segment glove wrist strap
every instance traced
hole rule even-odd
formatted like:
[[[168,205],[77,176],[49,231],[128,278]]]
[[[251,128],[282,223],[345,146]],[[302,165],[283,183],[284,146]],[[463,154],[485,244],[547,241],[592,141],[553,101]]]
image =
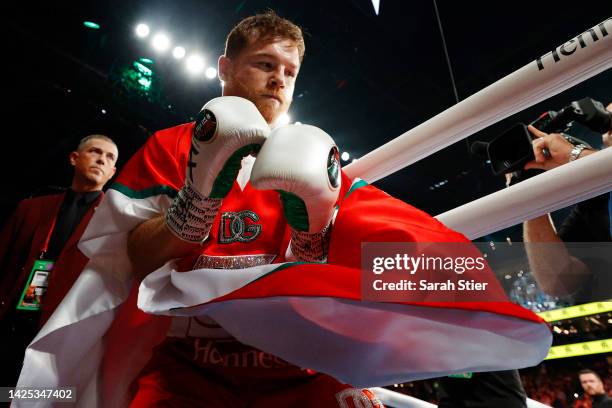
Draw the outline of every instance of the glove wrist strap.
[[[311,233],[300,231],[291,228],[291,251],[296,258],[300,261],[307,262],[312,262],[325,263],[327,260],[331,233],[330,235],[331,226],[328,226],[319,232]]]
[[[165,221],[168,228],[175,236],[184,241],[195,243],[202,243],[207,239],[214,220],[222,203],[222,199],[207,197],[194,190],[188,182],[179,192],[166,213]]]

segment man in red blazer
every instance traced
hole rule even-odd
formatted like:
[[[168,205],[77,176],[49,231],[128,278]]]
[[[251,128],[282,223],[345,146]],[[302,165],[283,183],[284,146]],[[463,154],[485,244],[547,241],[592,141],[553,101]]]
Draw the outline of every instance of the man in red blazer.
[[[115,164],[118,156],[117,146],[109,137],[102,135],[89,135],[81,140],[76,150],[70,154],[69,159],[74,171],[71,187],[62,193],[26,199],[20,202],[15,212],[0,233],[0,336],[7,341],[0,356],[0,386],[14,386],[20,369],[24,350],[40,327],[51,315],[66,294],[85,266],[87,259],[76,246],[103,196],[102,188],[116,172]]]

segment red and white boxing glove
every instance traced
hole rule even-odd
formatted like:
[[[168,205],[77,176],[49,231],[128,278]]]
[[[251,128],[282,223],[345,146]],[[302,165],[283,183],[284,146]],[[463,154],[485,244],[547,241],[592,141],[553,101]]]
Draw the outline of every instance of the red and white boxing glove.
[[[173,234],[184,241],[200,243],[207,238],[214,219],[221,205],[222,200],[229,192],[240,170],[242,159],[249,154],[258,152],[269,133],[270,128],[254,104],[247,99],[231,96],[214,98],[206,104],[198,115],[193,131],[191,147],[187,164],[185,185],[179,192],[166,214],[166,225]]]
[[[319,128],[308,125],[288,125],[273,130],[260,151],[251,173],[251,184],[258,189],[273,189],[279,191],[285,216],[291,228],[291,239],[290,250],[298,260],[310,262],[326,262],[330,235],[330,225],[335,209],[335,204],[338,199],[341,183],[340,164],[337,146],[331,137]]]

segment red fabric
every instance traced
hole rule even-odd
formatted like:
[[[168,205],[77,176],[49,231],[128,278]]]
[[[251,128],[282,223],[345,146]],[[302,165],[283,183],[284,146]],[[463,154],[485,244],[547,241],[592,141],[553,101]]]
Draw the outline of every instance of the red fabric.
[[[275,255],[274,263],[282,262],[284,258],[284,253],[289,241],[289,230],[282,212],[282,207],[278,192],[269,190],[265,191],[254,189],[249,182],[242,191],[236,181],[223,202],[218,214],[233,212],[239,212],[246,209],[255,213],[259,221],[244,220],[246,225],[255,224],[262,226],[256,239],[247,243],[237,241],[229,243],[220,244],[220,236],[222,227],[220,215],[216,217],[211,228],[209,239],[203,244],[200,251],[182,259],[177,269],[181,271],[187,271],[192,270],[195,263],[200,254],[205,254],[211,256],[240,256],[252,254],[266,254]],[[229,226],[225,226],[226,231]]]
[[[27,199],[20,202],[17,209],[0,234],[0,270],[2,274],[0,278],[0,319],[11,308],[15,307],[17,301],[23,290],[34,262],[39,256],[64,197],[64,193]],[[55,263],[54,269],[50,277],[48,289],[45,295],[41,318],[41,326],[47,320],[69,290],[81,272],[87,262],[87,258],[82,254],[77,245],[96,208],[104,197],[102,193],[91,206],[67,242]]]
[[[106,345],[101,367],[102,373],[102,395],[107,396],[127,395],[132,396],[136,391],[134,379],[151,356],[153,348],[165,339],[171,321],[171,317],[157,316],[146,314],[137,308],[138,284],[134,284],[128,298],[120,308],[111,326],[107,331],[104,340]],[[126,340],[126,333],[135,334]],[[116,389],[121,386],[124,389]],[[116,401],[120,406],[120,401]]]
[[[209,408],[247,407],[252,408],[285,407],[345,407],[349,408],[370,407],[377,408],[382,406],[371,393],[343,384],[329,376],[296,367],[274,356],[233,340],[187,339],[170,339],[155,349],[154,356],[137,380],[138,392],[130,404],[130,408],[205,406]],[[365,405],[361,399],[367,399],[371,405]]]
[[[279,296],[326,296],[361,301],[361,243],[366,242],[457,242],[469,244],[469,240],[461,234],[448,228],[424,212],[402,202],[374,187],[368,185],[355,190],[340,202],[340,207],[333,227],[328,260],[328,264],[309,264],[295,265],[284,269],[282,273],[271,273],[231,293],[214,300],[216,302],[238,299],[249,299]],[[487,301],[437,302],[394,302],[434,307],[486,311],[536,322],[544,322],[541,318],[530,311],[508,301],[490,301],[491,299],[506,300],[503,290],[491,270],[487,279],[490,289],[483,295]],[[343,173],[343,186],[350,186],[350,181]],[[234,189],[230,195],[239,193]],[[470,277],[468,272],[461,277]],[[478,281],[485,281],[481,275]],[[214,238],[211,245],[217,243]],[[252,199],[248,205],[253,206]]]
[[[332,230],[329,265],[298,265],[285,270],[282,274],[273,273],[214,301],[284,295],[315,296],[329,296],[359,300],[359,280],[354,273],[359,273],[361,242],[469,242],[463,235],[447,228],[429,215],[402,202],[371,186],[366,186],[352,192],[340,204],[340,209]],[[223,367],[209,367],[194,363],[188,354],[193,345],[185,344],[186,339],[166,338],[156,349],[147,367],[142,371],[138,381],[138,390],[131,406],[170,406],[199,405],[203,400],[210,407],[243,406],[257,398],[257,406],[339,406],[333,394],[347,387],[328,376],[319,375],[320,380],[315,381],[303,371],[282,374],[290,377],[285,380],[267,378],[261,368],[236,372]],[[183,259],[178,270],[190,270],[200,253],[213,256],[235,256],[260,253],[279,255],[273,262],[281,262],[287,245],[288,232],[277,193],[273,191],[256,191],[249,184],[242,192],[235,182],[219,213],[252,210],[261,217],[262,237],[249,243],[236,242],[225,244],[219,243],[220,215],[216,217],[211,232],[211,236],[198,253]],[[179,191],[183,183],[193,123],[157,132],[125,167],[117,182],[143,198],[161,193],[142,194],[163,186]],[[530,312],[508,302],[499,303],[431,303],[427,306],[489,311],[539,322],[538,318]],[[343,174],[341,201],[345,196],[352,182]],[[123,308],[122,313],[135,313],[133,306],[135,299],[131,295],[132,306]],[[277,392],[270,392],[270,387],[279,387]],[[260,379],[264,381],[259,385],[252,385]],[[109,336],[119,343],[121,338]],[[268,387],[267,392],[262,392],[261,387]],[[117,357],[107,353],[108,358]]]
[[[149,357],[151,346],[161,341],[148,365],[139,376],[136,389],[128,393],[136,392],[132,406],[182,406],[186,403],[198,405],[204,400],[211,407],[241,406],[257,397],[257,407],[278,406],[339,406],[335,393],[352,388],[326,375],[310,373],[287,363],[281,368],[269,371],[260,368],[234,370],[196,365],[184,357],[194,346],[184,343],[195,339],[161,338],[162,330],[167,330],[169,319],[149,317],[135,308],[137,292],[133,291],[105,337],[107,348],[103,362],[104,378],[124,377],[129,378],[130,373],[120,371],[116,356],[129,356],[129,351],[122,347],[124,332],[138,332],[146,341],[138,347]],[[282,213],[282,206],[277,192],[256,190],[248,183],[243,191],[235,181],[233,188],[224,200],[219,213],[249,210],[257,214],[262,229],[256,240],[247,243],[237,242],[220,244],[221,216],[216,217],[209,238],[198,252],[182,259],[178,266],[178,270],[191,270],[201,253],[211,256],[238,256],[252,254],[266,254],[277,255],[273,262],[283,262],[289,238],[289,229]],[[161,187],[179,190],[184,182],[184,173],[191,141],[192,123],[156,132],[123,169],[116,182],[137,194]],[[262,352],[234,341],[235,347],[258,353]],[[356,406],[350,394],[343,398],[348,407]],[[218,381],[235,381],[229,390]],[[267,389],[264,395],[252,384],[260,379],[260,391]],[[346,179],[342,191],[344,195],[351,183]],[[359,398],[369,398],[359,390]],[[142,366],[141,361],[134,361],[134,366]]]
[[[256,190],[248,183],[243,192],[236,182],[223,202],[219,214],[226,212],[237,212],[247,209],[256,213],[260,220],[255,223],[263,226],[257,239],[247,243],[237,242],[219,244],[219,240],[221,216],[216,217],[211,228],[210,238],[204,243],[200,251],[185,258],[179,264],[179,270],[191,270],[201,252],[213,256],[234,256],[252,254],[263,254],[278,255],[273,262],[281,262],[289,239],[289,231],[283,215],[280,199],[277,192]],[[156,132],[138,152],[132,157],[116,180],[116,184],[124,186],[137,193],[161,187],[169,187],[177,192],[184,185],[186,165],[191,142],[192,122]],[[252,220],[244,220],[248,224]]]
[[[361,243],[366,242],[470,242],[464,235],[448,228],[425,212],[405,203],[370,185],[366,185],[351,192],[341,203],[340,208],[333,227],[335,232],[340,232],[332,236],[328,260],[329,264],[336,264],[359,269],[361,265]],[[343,173],[343,184],[350,185],[351,181]]]
[[[193,127],[193,123],[189,123],[156,132],[147,142],[129,161],[116,179],[116,183],[124,185],[133,190],[139,191],[161,186],[167,186],[177,191],[182,188],[185,178],[185,172],[191,141],[191,134]]]

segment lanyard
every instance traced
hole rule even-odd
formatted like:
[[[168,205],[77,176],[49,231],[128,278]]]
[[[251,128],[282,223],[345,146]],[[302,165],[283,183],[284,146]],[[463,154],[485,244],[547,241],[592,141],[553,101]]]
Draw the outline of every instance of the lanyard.
[[[46,238],[46,239],[42,248],[38,259],[44,259],[48,250],[49,245],[51,237],[55,228],[57,220],[57,213],[56,216],[53,218],[51,226]],[[61,211],[61,206],[60,209]]]

